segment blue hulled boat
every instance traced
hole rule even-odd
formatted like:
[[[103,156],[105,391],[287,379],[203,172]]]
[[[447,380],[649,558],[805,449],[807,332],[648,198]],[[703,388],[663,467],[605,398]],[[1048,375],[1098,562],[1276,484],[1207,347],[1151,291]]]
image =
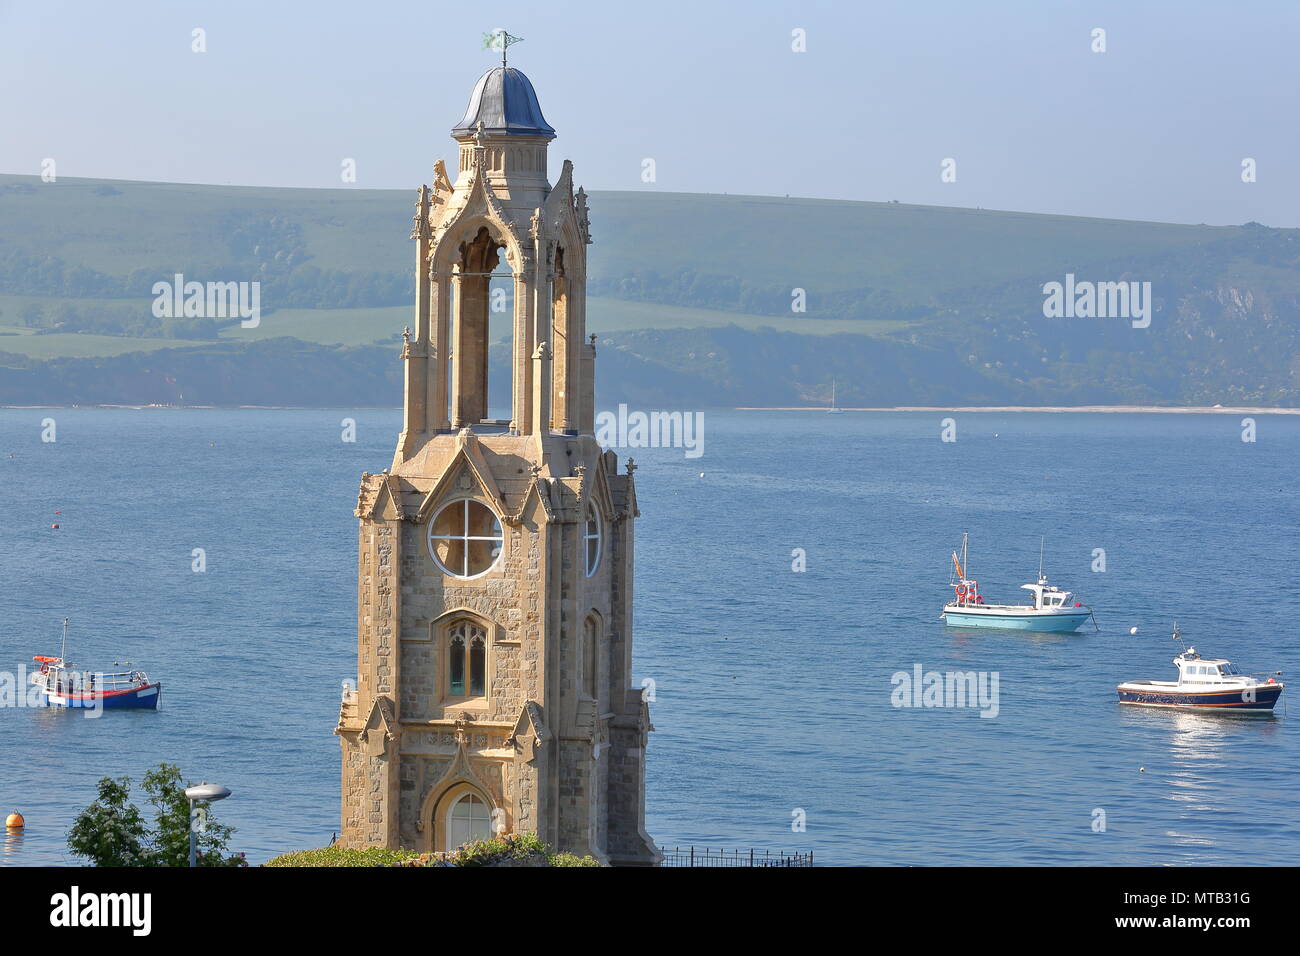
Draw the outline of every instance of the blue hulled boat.
[[[1180,673],[1177,681],[1136,680],[1118,684],[1117,689],[1120,703],[1141,706],[1186,709],[1226,713],[1267,713],[1272,711],[1286,685],[1272,677],[1264,679],[1242,674],[1229,660],[1202,658],[1193,647],[1185,650],[1172,660]],[[1173,637],[1181,642],[1181,634],[1175,624]]]
[[[32,659],[40,665],[39,670],[31,675],[31,682],[39,687],[45,703],[51,706],[96,710],[106,708],[125,708],[156,709],[160,700],[161,682],[151,682],[146,673],[140,670],[131,670],[111,673],[74,670],[65,659],[68,623],[65,618],[62,650],[59,657],[37,656]]]
[[[1092,609],[1072,599],[1072,594],[1049,584],[1042,571],[1041,552],[1039,575],[1037,583],[1021,585],[1033,594],[1032,603],[1027,605],[999,605],[986,603],[976,581],[969,576],[968,549],[968,534],[964,534],[961,557],[955,551],[951,556],[956,575],[954,582],[955,598],[944,607],[942,614],[945,624],[957,627],[985,627],[1042,632],[1073,632],[1092,615]]]

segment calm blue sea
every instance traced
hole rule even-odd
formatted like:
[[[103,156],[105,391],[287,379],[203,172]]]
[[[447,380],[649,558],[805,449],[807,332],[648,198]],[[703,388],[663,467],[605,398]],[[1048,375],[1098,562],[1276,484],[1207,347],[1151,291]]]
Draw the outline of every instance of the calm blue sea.
[[[635,674],[655,680],[647,801],[648,830],[662,844],[814,851],[825,864],[1133,864],[1300,863],[1299,733],[1287,715],[1255,720],[1120,709],[1113,686],[1126,678],[1172,678],[1170,627],[1178,619],[1190,644],[1255,672],[1292,671],[1297,656],[1300,418],[1260,416],[1256,442],[1243,443],[1239,416],[957,413],[957,442],[941,443],[939,413],[706,412],[704,457],[687,460],[680,449],[636,449],[638,490]],[[64,834],[102,775],[140,775],[164,759],[235,792],[217,811],[252,862],[328,842],[338,822],[339,748],[333,734],[340,684],[355,668],[355,496],[360,473],[386,467],[400,423],[398,412],[141,410],[0,410],[0,670],[15,671],[37,653],[57,653],[61,618],[72,618],[70,657],[88,665],[129,657],[165,683],[160,711],[109,713],[100,718],[15,707],[0,709],[0,813],[21,809],[29,826],[3,844],[0,865],[70,863]],[[948,591],[948,554],[971,532],[973,570],[990,600],[1021,600],[1045,535],[1047,574],[1095,607],[1101,628],[1063,637],[947,630],[937,618]],[[997,672],[1001,699],[995,719],[971,709],[901,709],[891,706],[891,674],[927,669]],[[342,417],[357,419],[357,442],[341,442]],[[56,419],[57,443],[41,442],[42,418]],[[206,573],[192,572],[193,549],[206,551]],[[807,571],[792,571],[793,550],[805,549]],[[1105,549],[1106,571],[1092,571],[1096,548]]]

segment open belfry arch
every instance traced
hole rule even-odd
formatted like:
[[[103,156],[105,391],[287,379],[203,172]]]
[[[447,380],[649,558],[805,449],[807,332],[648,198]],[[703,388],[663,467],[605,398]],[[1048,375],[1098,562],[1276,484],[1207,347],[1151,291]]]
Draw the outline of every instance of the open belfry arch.
[[[460,146],[455,182],[439,160],[433,183],[418,189],[414,230],[417,288],[414,328],[404,332],[404,419],[391,469],[363,476],[359,496],[358,681],[345,691],[337,730],[342,746],[342,843],[441,851],[492,833],[533,832],[551,846],[617,864],[651,864],[662,858],[644,828],[645,747],[651,724],[641,689],[632,685],[633,523],[638,514],[631,460],[620,474],[616,454],[602,451],[594,437],[595,345],[585,335],[586,248],[590,241],[586,194],[574,188],[568,160],[553,188],[547,178],[547,146],[554,137],[526,75],[504,65],[482,75],[452,136]],[[509,305],[512,342],[508,417],[491,418],[488,387],[491,314]]]

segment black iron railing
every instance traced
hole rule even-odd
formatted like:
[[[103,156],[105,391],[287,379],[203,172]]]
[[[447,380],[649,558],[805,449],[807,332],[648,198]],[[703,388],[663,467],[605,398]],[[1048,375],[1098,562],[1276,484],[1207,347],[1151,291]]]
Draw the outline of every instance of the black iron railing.
[[[749,849],[745,850],[723,850],[690,846],[686,847],[660,848],[665,858],[659,865],[665,867],[813,867],[813,852],[791,852]]]

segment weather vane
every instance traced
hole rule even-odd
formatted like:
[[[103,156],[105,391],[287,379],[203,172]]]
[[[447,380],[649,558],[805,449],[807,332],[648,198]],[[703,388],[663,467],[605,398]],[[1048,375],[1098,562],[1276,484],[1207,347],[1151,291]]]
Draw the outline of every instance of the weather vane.
[[[513,36],[503,29],[498,29],[483,35],[483,49],[499,49],[502,55],[502,67],[506,68],[507,51],[509,46],[518,42],[522,42],[523,38]]]

